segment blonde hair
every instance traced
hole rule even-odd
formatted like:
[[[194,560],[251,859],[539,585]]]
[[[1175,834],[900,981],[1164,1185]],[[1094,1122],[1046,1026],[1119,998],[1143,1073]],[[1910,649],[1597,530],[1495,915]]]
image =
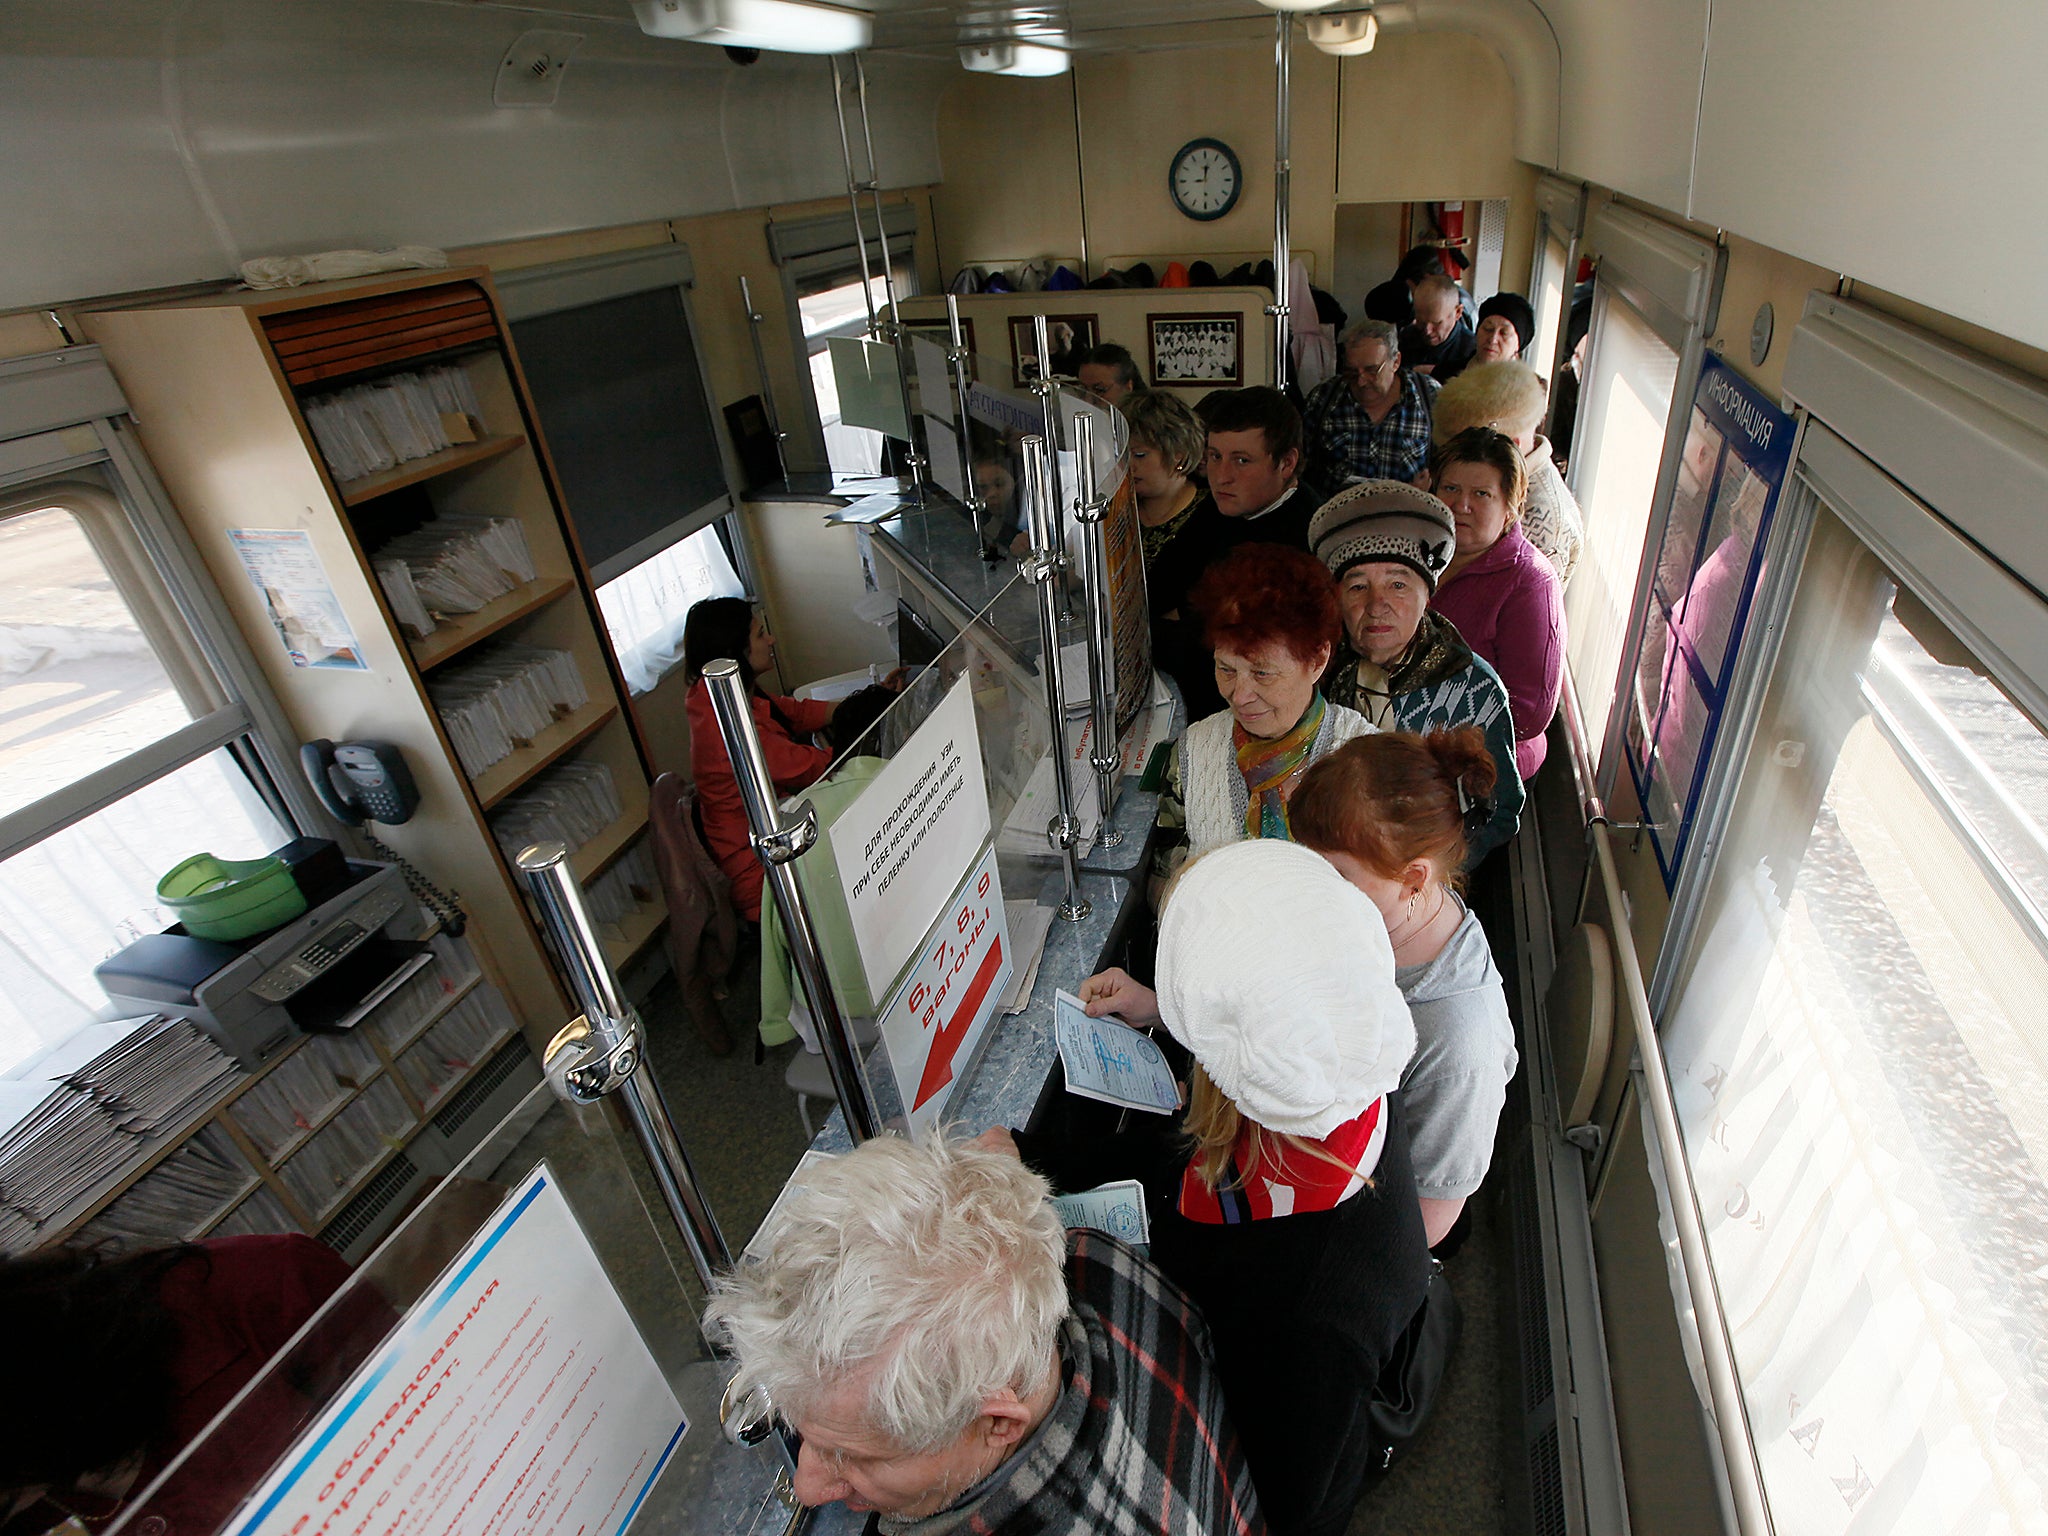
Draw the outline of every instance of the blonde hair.
[[[1527,364],[1512,359],[1472,364],[1441,386],[1432,405],[1432,437],[1439,446],[1461,431],[1476,426],[1496,426],[1511,436],[1533,429],[1540,423],[1547,399],[1543,382]]]
[[[1198,1178],[1209,1191],[1241,1188],[1248,1172],[1270,1158],[1283,1168],[1290,1152],[1317,1159],[1349,1173],[1350,1166],[1307,1137],[1273,1131],[1246,1118],[1236,1104],[1216,1086],[1198,1060],[1190,1065],[1188,1109],[1183,1122],[1183,1131],[1192,1144],[1192,1162]],[[1246,1155],[1234,1174],[1225,1179],[1242,1141]]]
[[[1132,440],[1141,441],[1163,455],[1172,465],[1175,473],[1186,477],[1202,464],[1206,445],[1206,432],[1191,408],[1177,396],[1160,392],[1140,391],[1119,402],[1117,408],[1127,420]]]

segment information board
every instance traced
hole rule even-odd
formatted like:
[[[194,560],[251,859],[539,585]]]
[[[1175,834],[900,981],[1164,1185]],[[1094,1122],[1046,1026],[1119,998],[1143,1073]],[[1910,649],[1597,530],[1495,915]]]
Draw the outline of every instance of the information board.
[[[993,846],[987,848],[930,935],[920,956],[880,1019],[880,1033],[908,1113],[909,1131],[915,1138],[941,1122],[947,1105],[995,1016],[1015,964]]]
[[[488,1536],[521,1531],[561,1531],[613,1536],[625,1530],[688,1429],[686,1418],[544,1162],[533,1171],[280,1464],[226,1530],[236,1536]]]
[[[871,997],[884,997],[978,857],[991,825],[970,677],[964,674],[854,803],[841,812],[828,832]]]
[[[1719,358],[1707,356],[1696,388],[1673,501],[1652,584],[1652,602],[1632,690],[1625,752],[1667,890],[1675,886],[1727,695],[1771,520],[1790,464],[1794,422]]]

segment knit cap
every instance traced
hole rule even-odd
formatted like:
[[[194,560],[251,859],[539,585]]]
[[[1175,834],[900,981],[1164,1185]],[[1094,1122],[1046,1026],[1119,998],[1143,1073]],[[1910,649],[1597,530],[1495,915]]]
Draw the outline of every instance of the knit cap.
[[[1432,594],[1455,549],[1456,529],[1452,513],[1440,499],[1404,481],[1366,480],[1352,484],[1324,503],[1310,522],[1307,538],[1311,550],[1339,580],[1350,566],[1366,561],[1396,561],[1411,567],[1424,578]]]
[[[1375,1099],[1396,1088],[1416,1045],[1412,1019],[1394,980],[1394,963],[1384,921],[1376,907],[1317,853],[1281,839],[1259,839],[1228,845],[1191,863],[1176,882],[1163,914],[1157,953],[1157,987],[1163,1023],[1248,1119],[1271,1131],[1320,1139],[1362,1113]]]
[[[1536,325],[1533,307],[1524,296],[1512,292],[1499,292],[1479,305],[1479,318],[1482,321],[1496,314],[1508,320],[1518,336],[1517,357],[1526,352],[1535,336]]]

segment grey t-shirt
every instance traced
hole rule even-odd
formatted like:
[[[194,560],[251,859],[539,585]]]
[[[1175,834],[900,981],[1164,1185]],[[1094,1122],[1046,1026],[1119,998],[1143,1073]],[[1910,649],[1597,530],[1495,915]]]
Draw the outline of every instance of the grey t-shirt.
[[[1465,1199],[1479,1188],[1489,1165],[1506,1088],[1518,1061],[1502,983],[1479,919],[1468,908],[1459,927],[1434,961],[1397,969],[1395,980],[1410,1007],[1418,1045],[1400,1084],[1418,1194],[1427,1200]]]

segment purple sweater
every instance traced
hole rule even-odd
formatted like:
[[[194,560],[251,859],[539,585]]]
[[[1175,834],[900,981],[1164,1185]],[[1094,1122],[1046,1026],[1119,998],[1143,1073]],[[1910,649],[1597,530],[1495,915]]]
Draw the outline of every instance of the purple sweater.
[[[1505,685],[1515,726],[1517,767],[1526,782],[1544,760],[1547,749],[1546,730],[1559,705],[1564,661],[1565,625],[1561,586],[1551,565],[1515,525],[1463,570],[1440,585],[1430,605],[1451,622],[1474,651],[1492,665]]]

